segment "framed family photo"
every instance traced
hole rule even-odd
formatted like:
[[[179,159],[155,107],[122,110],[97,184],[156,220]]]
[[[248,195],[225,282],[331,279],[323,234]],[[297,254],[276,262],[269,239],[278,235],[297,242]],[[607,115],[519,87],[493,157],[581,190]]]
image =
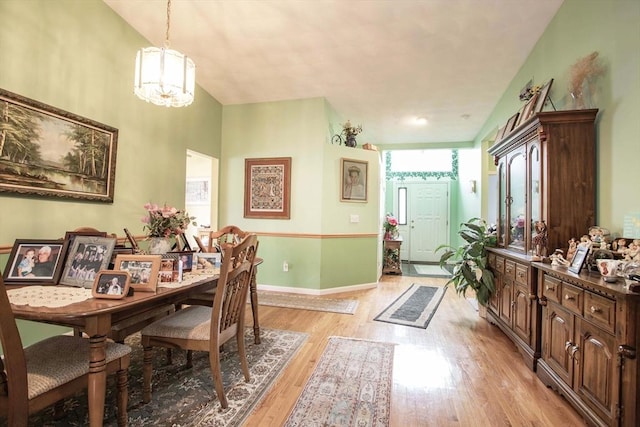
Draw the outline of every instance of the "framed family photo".
[[[106,270],[109,265],[115,245],[117,239],[110,237],[84,236],[76,236],[70,246],[68,253],[64,270],[60,279],[60,283],[73,286],[78,286],[90,289],[94,283],[96,274],[101,270]]]
[[[584,264],[588,254],[589,248],[582,247],[578,247],[573,257],[570,266],[569,264],[568,270],[574,273],[579,274]]]
[[[130,274],[130,285],[135,291],[155,292],[157,288],[158,277],[162,256],[160,255],[117,255],[114,264],[114,270],[125,271]]]
[[[0,89],[0,101],[3,105],[4,120],[17,125],[9,127],[5,135],[0,156],[3,160],[0,166],[0,192],[8,192],[54,198],[82,199],[109,203],[113,203],[116,163],[116,154],[118,130],[114,128],[34,100]],[[84,158],[91,158],[91,161],[80,161]]]
[[[341,173],[340,177],[341,189],[341,201],[346,202],[367,202],[368,162],[358,160],[342,158],[341,161]]]
[[[67,251],[68,242],[65,240],[51,240],[17,239],[14,244],[5,268],[3,275],[4,282],[8,284],[57,284],[64,264],[64,258]]]
[[[193,269],[194,257],[194,252],[190,251],[172,251],[164,255],[164,258],[174,258],[175,264],[182,260],[182,272],[189,272]],[[177,269],[177,263],[175,269]]]
[[[244,214],[244,218],[290,219],[291,156],[280,158],[263,158],[245,159]]]
[[[124,271],[102,270],[96,274],[93,282],[92,291],[92,295],[94,298],[117,299],[121,299],[128,295],[130,284],[130,276],[128,272]]]

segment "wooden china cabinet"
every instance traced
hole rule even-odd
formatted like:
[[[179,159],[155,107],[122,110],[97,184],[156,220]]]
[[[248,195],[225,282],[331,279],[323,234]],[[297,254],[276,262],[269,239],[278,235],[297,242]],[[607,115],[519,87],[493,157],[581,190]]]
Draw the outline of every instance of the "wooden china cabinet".
[[[491,300],[487,312],[488,320],[500,327],[515,344],[529,367],[534,370],[541,351],[541,310],[537,300],[537,271],[531,265],[536,233],[535,222],[544,221],[547,227],[547,252],[552,253],[555,249],[567,247],[569,238],[582,236],[595,223],[595,193],[596,159],[594,124],[598,109],[538,113],[487,150],[494,157],[498,176],[498,202],[497,247],[489,249],[489,264],[495,276],[496,291]]]

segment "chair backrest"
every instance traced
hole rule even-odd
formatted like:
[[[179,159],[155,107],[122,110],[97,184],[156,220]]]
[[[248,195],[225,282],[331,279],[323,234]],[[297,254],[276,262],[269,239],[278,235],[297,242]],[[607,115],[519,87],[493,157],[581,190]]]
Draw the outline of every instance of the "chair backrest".
[[[25,356],[21,340],[2,277],[0,277],[0,342],[2,346],[3,357],[0,361],[0,408],[2,413],[12,412],[11,422],[17,425],[27,425],[28,413],[28,388]]]
[[[246,237],[249,233],[242,230],[238,227],[234,225],[228,225],[216,231],[211,231],[209,234],[208,248],[207,252],[221,252],[224,245],[239,243],[242,239]]]
[[[254,262],[258,247],[258,240],[254,233],[246,235],[238,244],[228,244],[223,247],[222,263],[212,308],[211,333],[212,351],[218,351],[214,346],[223,343],[233,336],[244,323],[244,315]]]

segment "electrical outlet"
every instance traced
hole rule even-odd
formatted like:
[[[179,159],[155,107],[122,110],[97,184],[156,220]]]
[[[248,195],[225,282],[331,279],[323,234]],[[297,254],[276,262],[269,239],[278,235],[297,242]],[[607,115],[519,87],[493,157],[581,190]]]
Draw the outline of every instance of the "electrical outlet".
[[[289,268],[289,266],[286,260],[285,262],[284,260],[283,265],[283,272],[288,272]]]

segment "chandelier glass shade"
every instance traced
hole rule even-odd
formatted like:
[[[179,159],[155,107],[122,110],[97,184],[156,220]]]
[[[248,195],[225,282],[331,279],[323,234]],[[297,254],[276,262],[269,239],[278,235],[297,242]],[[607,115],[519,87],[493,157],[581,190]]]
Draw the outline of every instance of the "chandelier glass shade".
[[[157,105],[169,107],[177,107],[188,106],[193,102],[195,86],[195,64],[191,59],[177,51],[166,48],[147,47],[139,50],[136,59],[134,92],[139,98]]]
[[[190,105],[194,101],[195,81],[195,64],[191,59],[179,52],[169,48],[170,17],[171,11],[171,0],[167,0],[167,18],[165,42],[165,47],[161,48],[153,47],[142,48],[137,52],[134,81],[134,92],[139,98],[157,105],[169,107],[181,107]]]

